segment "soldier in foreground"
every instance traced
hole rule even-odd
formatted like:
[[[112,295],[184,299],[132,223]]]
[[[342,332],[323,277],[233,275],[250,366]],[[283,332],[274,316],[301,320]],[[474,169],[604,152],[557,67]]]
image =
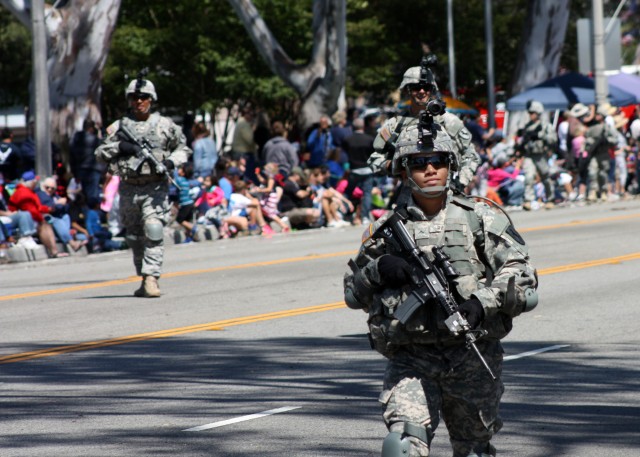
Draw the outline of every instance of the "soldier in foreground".
[[[371,346],[388,359],[380,401],[389,433],[383,442],[382,457],[429,456],[430,445],[441,418],[447,426],[454,457],[495,456],[496,452],[490,441],[503,425],[499,415],[499,404],[503,391],[501,379],[503,350],[500,340],[510,332],[513,318],[537,305],[537,275],[529,261],[527,246],[506,215],[484,204],[456,196],[449,189],[458,166],[453,141],[441,126],[420,115],[420,124],[414,124],[401,132],[392,164],[393,171],[402,177],[405,196],[397,206],[367,229],[357,257],[349,262],[351,270],[344,278],[345,300],[349,308],[367,311]]]
[[[107,139],[95,152],[98,159],[108,164],[109,172],[120,177],[120,211],[123,224],[126,230],[126,239],[133,252],[133,259],[137,274],[142,276],[142,285],[133,293],[137,297],[157,297],[161,295],[158,283],[162,270],[164,250],[164,227],[169,221],[170,206],[168,198],[169,187],[168,182],[174,169],[187,161],[191,151],[186,145],[186,139],[180,127],[171,120],[151,110],[152,102],[158,101],[154,85],[141,74],[126,87],[126,96],[131,113],[107,127]]]
[[[471,141],[471,134],[458,117],[451,113],[445,111],[445,103],[438,98],[438,89],[431,68],[435,63],[435,56],[424,57],[421,66],[411,67],[405,72],[399,89],[404,96],[408,96],[411,101],[409,110],[401,115],[388,119],[382,126],[374,142],[374,152],[368,160],[368,165],[377,173],[391,173],[391,160],[395,151],[395,144],[400,133],[405,129],[417,125],[419,113],[425,109],[429,110],[435,121],[442,126],[454,141],[454,150],[459,166],[457,172],[457,184],[464,188],[470,184],[480,163],[480,158]]]

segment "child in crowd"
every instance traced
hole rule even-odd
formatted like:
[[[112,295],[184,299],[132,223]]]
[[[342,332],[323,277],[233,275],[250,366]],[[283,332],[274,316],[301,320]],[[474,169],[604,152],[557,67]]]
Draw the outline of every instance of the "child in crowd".
[[[195,188],[200,187],[197,181],[192,182],[193,174],[193,165],[189,162],[179,166],[177,171],[178,175],[176,182],[178,189],[178,212],[175,220],[184,228],[186,236],[185,242],[199,241],[196,224],[194,222],[194,200],[192,191],[192,187]]]
[[[262,170],[256,168],[256,175],[261,186],[255,186],[251,188],[251,193],[258,196],[260,203],[263,215],[269,220],[276,222],[280,226],[282,231],[286,232],[290,231],[290,227],[280,216],[278,209],[278,202],[280,201],[283,191],[281,186],[277,182],[276,177],[279,172],[277,163],[267,163]]]
[[[248,229],[250,233],[257,233],[259,229],[263,235],[268,235],[273,234],[273,230],[266,222],[262,214],[262,210],[259,200],[251,195],[247,184],[243,181],[237,181],[234,186],[234,193],[232,193],[229,203],[229,210],[232,216],[238,216],[245,217],[248,221]]]

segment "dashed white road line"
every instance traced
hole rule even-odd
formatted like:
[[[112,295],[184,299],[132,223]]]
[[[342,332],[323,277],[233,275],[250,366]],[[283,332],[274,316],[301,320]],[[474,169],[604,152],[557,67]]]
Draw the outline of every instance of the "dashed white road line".
[[[183,430],[181,431],[190,432],[194,432],[206,430],[246,421],[260,418],[297,409],[302,408],[298,406],[294,406],[292,407],[283,407],[275,409],[269,410],[259,413],[248,415],[226,420],[202,425]]]
[[[530,351],[504,357],[504,361],[513,360],[531,356],[546,352],[568,347],[571,345],[555,345]]]
[[[283,407],[249,415],[242,416],[235,418],[217,422],[202,425],[182,430],[186,432],[196,432],[224,426],[260,418],[301,408],[298,406],[294,406],[290,407]],[[569,345],[555,345],[504,357],[505,361],[518,359],[531,356],[550,351],[556,350],[571,346]]]

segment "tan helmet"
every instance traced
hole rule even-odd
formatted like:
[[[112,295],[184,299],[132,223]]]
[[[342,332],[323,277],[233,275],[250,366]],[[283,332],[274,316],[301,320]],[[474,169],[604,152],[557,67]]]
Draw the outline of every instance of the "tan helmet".
[[[403,79],[399,87],[399,90],[403,90],[407,85],[414,84],[418,84],[420,81],[420,76],[421,66],[416,66],[410,68],[406,70],[403,76]]]
[[[148,80],[144,79],[133,79],[128,85],[125,94],[126,98],[131,94],[146,94],[150,95],[153,101],[157,101],[157,96],[155,88],[152,82]]]
[[[443,152],[448,156],[450,165],[450,171],[455,171],[458,167],[455,151],[455,144],[451,138],[441,125],[434,122],[430,131],[426,132],[422,131],[422,141],[420,141],[420,131],[419,124],[412,124],[401,132],[398,138],[392,164],[392,173],[398,176],[403,168],[403,158],[408,156],[422,153],[437,152]]]
[[[538,101],[534,100],[530,100],[527,104],[527,110],[529,113],[533,113],[542,114],[544,111],[544,107],[542,103]]]

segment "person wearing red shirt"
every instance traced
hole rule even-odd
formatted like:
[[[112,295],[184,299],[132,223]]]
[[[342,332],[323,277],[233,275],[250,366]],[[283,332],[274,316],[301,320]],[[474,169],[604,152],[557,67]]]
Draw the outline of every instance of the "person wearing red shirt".
[[[63,252],[59,252],[56,245],[55,235],[53,229],[50,224],[45,221],[44,214],[50,213],[50,208],[41,204],[40,200],[34,190],[39,180],[33,171],[28,171],[22,174],[21,180],[9,200],[9,208],[15,211],[19,210],[24,211],[28,211],[37,225],[37,234],[40,241],[46,248],[49,256],[53,258],[65,257],[69,255]]]

